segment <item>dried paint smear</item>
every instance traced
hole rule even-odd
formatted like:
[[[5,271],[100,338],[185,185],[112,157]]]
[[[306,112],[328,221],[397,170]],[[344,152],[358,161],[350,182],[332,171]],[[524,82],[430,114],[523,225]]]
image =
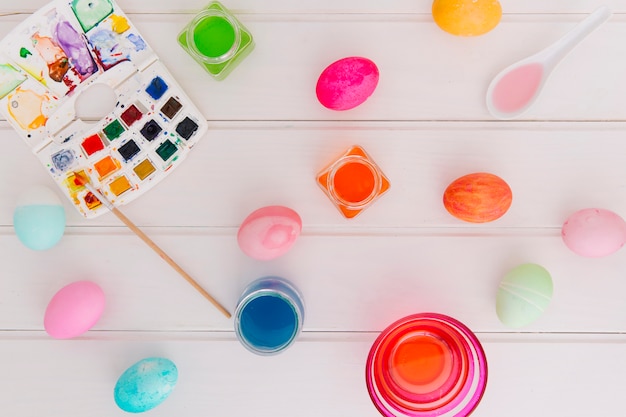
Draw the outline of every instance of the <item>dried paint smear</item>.
[[[18,87],[13,94],[9,95],[8,106],[8,110],[12,118],[25,130],[35,130],[45,125],[47,118],[43,113],[43,105],[50,99],[44,95],[40,95],[31,90],[23,90]]]

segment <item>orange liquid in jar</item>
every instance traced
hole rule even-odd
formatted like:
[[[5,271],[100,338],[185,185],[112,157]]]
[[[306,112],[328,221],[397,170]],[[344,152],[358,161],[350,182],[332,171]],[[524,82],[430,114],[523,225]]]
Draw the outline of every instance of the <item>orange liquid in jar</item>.
[[[349,162],[338,168],[334,175],[333,182],[334,192],[338,198],[348,203],[353,203],[357,204],[363,202],[371,196],[374,190],[376,182],[375,174],[369,166],[360,162]]]
[[[353,146],[318,174],[316,180],[329,198],[346,218],[354,218],[390,188],[389,180],[360,146]]]

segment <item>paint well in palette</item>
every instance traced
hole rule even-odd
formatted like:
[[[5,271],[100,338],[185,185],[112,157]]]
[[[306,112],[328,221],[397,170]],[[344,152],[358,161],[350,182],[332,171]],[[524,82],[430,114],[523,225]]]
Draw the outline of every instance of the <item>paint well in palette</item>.
[[[140,51],[146,49],[147,46],[144,40],[140,36],[130,33],[126,38],[134,47],[136,51]]]
[[[154,140],[162,131],[161,126],[157,122],[153,120],[149,120],[142,128],[140,131],[143,137],[150,141]]]
[[[176,132],[183,138],[187,140],[197,131],[199,127],[197,123],[189,118],[190,117],[186,117],[176,126]]]
[[[143,114],[136,105],[133,104],[126,109],[120,116],[124,123],[129,127],[133,125],[136,121],[140,120]]]
[[[88,191],[84,197],[84,199],[85,203],[88,209],[92,210],[102,205],[99,199],[92,193]]]
[[[115,120],[109,124],[105,127],[104,127],[103,131],[107,138],[111,141],[115,140],[119,137],[124,133],[125,129],[122,125],[118,120]]]
[[[176,145],[168,139],[164,142],[156,149],[156,153],[165,161],[169,160],[177,151],[178,149]]]
[[[90,34],[88,39],[100,63],[105,71],[110,69],[122,62],[126,61],[130,61],[130,56],[131,52],[127,46],[120,45],[119,35],[112,31],[107,29],[98,29]]]
[[[125,161],[129,161],[141,151],[141,150],[135,141],[131,139],[119,147],[118,151]]]
[[[32,35],[31,40],[35,48],[39,54],[45,61],[48,68],[48,76],[53,80],[57,82],[61,82],[70,67],[68,58],[58,44],[48,36],[41,36],[37,33]]]
[[[59,45],[68,57],[77,73],[80,75],[81,81],[85,80],[87,77],[97,71],[97,66],[80,34],[76,31],[70,23],[66,21],[62,21],[57,24],[55,33]]]
[[[165,103],[161,109],[161,111],[164,115],[170,119],[173,119],[176,115],[181,109],[182,108],[182,104],[177,100],[173,97],[170,97],[166,103]]]
[[[156,171],[155,167],[150,160],[146,159],[140,163],[136,166],[133,169],[136,175],[138,176],[140,180],[143,180],[150,176],[150,175]]]
[[[65,184],[70,191],[72,197],[75,197],[78,192],[84,189],[84,185],[80,185],[79,181],[77,184],[77,178],[87,178],[87,175],[84,170],[81,170],[76,173],[72,173],[68,175],[65,181]]]
[[[127,19],[125,17],[112,14],[110,18],[111,22],[111,27],[114,32],[119,33],[123,33],[131,28],[130,27],[130,26]]]
[[[26,80],[26,76],[11,65],[9,64],[0,64],[0,99],[2,99]]]
[[[121,166],[119,162],[110,156],[106,156],[94,164],[94,168],[98,173],[101,179],[106,177],[121,168]]]
[[[39,94],[34,91],[17,87],[12,94],[8,96],[9,105],[8,110],[11,116],[20,126],[23,130],[34,130],[38,129],[46,124],[48,118],[44,113],[43,106],[49,101],[49,97],[44,94]]]
[[[62,150],[52,155],[51,158],[53,164],[55,168],[62,172],[64,172],[70,168],[75,162],[75,157],[74,153],[70,150]]]
[[[72,0],[71,7],[79,23],[85,32],[87,32],[93,28],[111,14],[113,13],[113,4],[108,0]]]
[[[85,152],[87,156],[89,156],[105,148],[104,144],[102,140],[98,134],[94,134],[84,139],[81,145]]]
[[[146,89],[146,91],[154,100],[158,100],[166,93],[169,88],[167,84],[162,78],[157,76],[150,83]]]
[[[120,176],[110,183],[109,187],[111,191],[114,195],[118,196],[131,189],[132,185],[126,176]]]

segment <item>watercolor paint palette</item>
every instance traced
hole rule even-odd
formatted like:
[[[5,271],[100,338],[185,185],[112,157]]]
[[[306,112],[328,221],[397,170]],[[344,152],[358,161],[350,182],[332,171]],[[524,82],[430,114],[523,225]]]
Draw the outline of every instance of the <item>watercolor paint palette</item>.
[[[70,200],[85,217],[95,217],[108,211],[102,203],[83,186],[74,183],[76,173],[84,174],[116,207],[130,202],[155,185],[180,164],[207,129],[206,121],[126,16],[112,0],[63,0],[51,3],[30,16],[0,42],[0,112],[22,137]],[[83,94],[91,100],[99,100],[98,88],[106,88],[115,94],[115,107],[98,121],[77,118],[77,101]]]

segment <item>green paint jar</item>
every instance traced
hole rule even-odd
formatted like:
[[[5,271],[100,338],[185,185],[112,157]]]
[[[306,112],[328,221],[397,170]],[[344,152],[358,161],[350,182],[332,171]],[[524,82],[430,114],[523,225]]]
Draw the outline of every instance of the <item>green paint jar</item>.
[[[251,34],[227,9],[218,2],[212,2],[191,21],[178,36],[178,42],[196,61],[204,67],[211,76],[218,80],[224,79],[254,48],[254,42]]]

